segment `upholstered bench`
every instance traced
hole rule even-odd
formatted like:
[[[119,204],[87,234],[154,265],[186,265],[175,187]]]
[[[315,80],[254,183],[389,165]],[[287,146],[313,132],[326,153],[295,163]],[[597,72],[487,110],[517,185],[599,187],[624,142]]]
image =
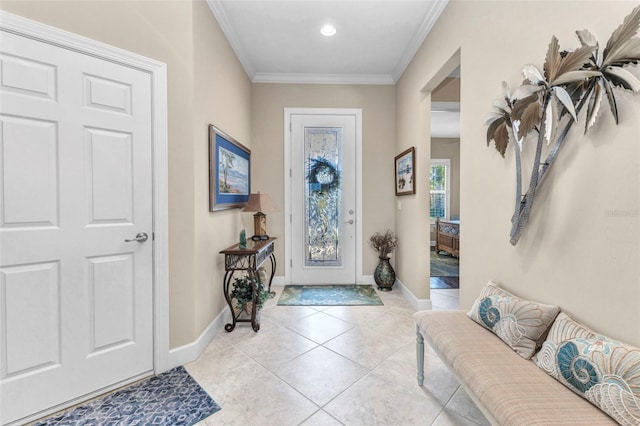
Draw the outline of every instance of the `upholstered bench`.
[[[532,361],[522,357],[493,333],[469,318],[465,311],[422,311],[414,314],[417,330],[418,385],[422,386],[424,378],[424,339],[430,344],[490,422],[496,425],[602,425],[617,424],[612,418],[543,371]]]

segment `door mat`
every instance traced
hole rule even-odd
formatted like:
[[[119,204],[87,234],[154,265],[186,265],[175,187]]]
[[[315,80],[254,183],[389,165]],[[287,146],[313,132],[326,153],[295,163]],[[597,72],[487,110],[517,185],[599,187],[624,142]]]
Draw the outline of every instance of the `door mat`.
[[[430,254],[431,277],[459,277],[459,259],[450,255],[446,254],[438,254],[434,251],[431,251]]]
[[[92,425],[193,425],[221,409],[216,403],[198,384],[187,372],[185,368],[181,366],[110,394],[60,415],[35,423],[35,426],[44,426],[63,425],[67,426]]]
[[[364,306],[383,305],[383,303],[374,289],[372,285],[285,285],[278,301],[278,305],[285,306]]]

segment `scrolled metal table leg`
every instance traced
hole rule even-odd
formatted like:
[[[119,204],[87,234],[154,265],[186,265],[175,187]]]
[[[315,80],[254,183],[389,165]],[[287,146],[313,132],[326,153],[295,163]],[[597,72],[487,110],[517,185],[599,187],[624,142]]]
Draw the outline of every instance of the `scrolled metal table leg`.
[[[273,252],[270,256],[271,268],[271,273],[269,281],[268,290],[269,293],[271,298],[276,296],[275,295],[275,291],[271,291],[271,287],[272,283],[275,273],[277,264],[276,263],[276,258],[274,253]]]
[[[232,319],[232,323],[227,323],[225,326],[225,331],[230,332],[234,330],[236,325],[236,316],[231,299],[229,295],[229,291],[230,283],[235,271],[231,270],[225,272],[223,283],[223,290],[225,298],[230,308]]]

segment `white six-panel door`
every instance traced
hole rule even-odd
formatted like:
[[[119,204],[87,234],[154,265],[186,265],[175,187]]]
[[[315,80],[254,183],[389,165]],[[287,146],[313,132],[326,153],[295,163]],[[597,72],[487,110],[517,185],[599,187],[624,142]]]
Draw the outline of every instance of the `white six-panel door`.
[[[0,43],[0,350],[0,423],[5,424],[125,381],[151,374],[153,370],[152,179],[151,84],[149,74],[135,69],[13,34],[3,33]],[[126,242],[140,233],[147,233],[149,240]]]

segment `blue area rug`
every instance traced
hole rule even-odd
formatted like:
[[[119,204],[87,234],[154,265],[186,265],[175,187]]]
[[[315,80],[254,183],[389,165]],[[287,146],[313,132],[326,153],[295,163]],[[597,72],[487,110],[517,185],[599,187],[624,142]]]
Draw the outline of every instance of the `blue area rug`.
[[[94,425],[159,425],[163,426],[174,425],[193,425],[221,409],[215,402],[182,367],[177,367],[171,370],[123,389],[58,416],[49,418],[34,425],[38,426],[61,425],[67,426]]]
[[[439,254],[431,250],[430,255],[431,277],[459,277],[459,259],[443,252],[443,254]]]
[[[384,305],[374,288],[370,285],[285,285],[282,293],[278,301],[278,305],[293,306],[333,306]]]

